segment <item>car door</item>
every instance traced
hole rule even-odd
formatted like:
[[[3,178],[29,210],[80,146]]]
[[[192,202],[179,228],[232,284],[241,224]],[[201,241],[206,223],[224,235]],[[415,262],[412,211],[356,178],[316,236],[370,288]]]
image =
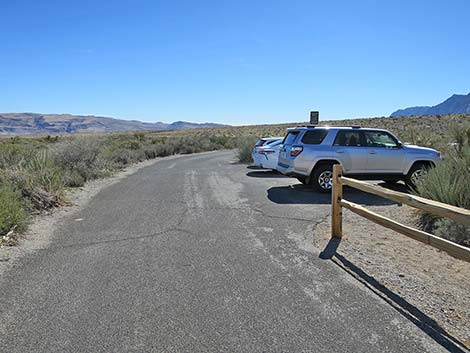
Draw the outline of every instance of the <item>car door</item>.
[[[354,130],[338,130],[332,148],[333,157],[341,162],[345,174],[361,174],[365,172],[367,160],[366,150],[364,146],[364,138],[362,134],[359,130]]]
[[[364,135],[367,147],[366,146],[367,154],[367,173],[383,174],[392,173],[403,173],[404,153],[398,140],[392,135],[386,131],[374,130],[364,130]]]

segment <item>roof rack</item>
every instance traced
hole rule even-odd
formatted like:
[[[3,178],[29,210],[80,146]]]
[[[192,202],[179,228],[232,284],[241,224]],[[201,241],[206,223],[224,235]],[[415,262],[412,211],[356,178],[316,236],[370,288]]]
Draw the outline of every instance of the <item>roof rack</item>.
[[[340,127],[349,127],[354,129],[358,129],[363,128],[359,125],[345,126],[324,125],[320,126],[321,125],[314,125],[309,124],[305,125],[300,125],[293,127],[292,127],[288,129],[303,128],[311,128],[320,127],[324,128],[327,127],[331,128]]]

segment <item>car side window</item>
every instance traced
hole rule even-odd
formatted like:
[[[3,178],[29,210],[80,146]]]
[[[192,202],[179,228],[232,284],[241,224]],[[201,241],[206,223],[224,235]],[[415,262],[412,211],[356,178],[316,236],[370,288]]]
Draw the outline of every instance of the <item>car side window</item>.
[[[368,147],[391,148],[397,148],[399,145],[397,140],[392,136],[388,133],[383,131],[364,131],[364,133],[366,141]]]
[[[325,137],[328,133],[328,130],[324,129],[314,129],[316,130],[312,130],[306,131],[302,138],[302,143],[307,144],[311,144],[316,145],[321,144]]]
[[[336,146],[362,147],[363,145],[361,135],[359,131],[340,130],[338,132],[333,145]]]

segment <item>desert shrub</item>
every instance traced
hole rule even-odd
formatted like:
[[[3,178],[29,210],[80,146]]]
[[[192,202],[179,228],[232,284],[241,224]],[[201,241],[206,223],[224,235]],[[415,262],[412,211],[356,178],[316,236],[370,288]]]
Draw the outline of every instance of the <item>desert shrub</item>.
[[[40,151],[35,155],[28,159],[23,160],[19,165],[19,171],[23,173],[27,176],[27,180],[31,187],[39,187],[48,192],[60,194],[63,190],[63,173],[54,162],[47,151]]]
[[[155,146],[151,145],[144,148],[144,154],[146,159],[152,159],[157,157],[158,155]]]
[[[168,138],[164,136],[162,137],[152,137],[150,140],[152,144],[161,144],[165,143],[165,142],[167,139]]]
[[[144,132],[137,132],[133,134],[134,139],[138,140],[136,141],[144,142],[146,138],[146,136]]]
[[[421,182],[416,186],[416,192],[423,197],[442,202],[459,207],[470,209],[470,146],[465,146],[459,155],[454,156],[450,156],[428,172]],[[453,221],[445,219],[440,219],[428,214],[423,214],[421,221],[423,225],[434,230],[436,234],[450,240],[456,241],[461,244],[470,245],[470,228],[460,225]]]
[[[470,123],[467,123],[462,126],[454,123],[450,129],[454,141],[453,143],[454,151],[457,155],[461,156],[466,146],[470,146]]]
[[[402,135],[401,137],[404,141],[412,144],[421,146],[426,147],[430,147],[437,148],[440,143],[440,137],[435,134],[432,130],[423,129],[419,129],[419,127],[414,126],[410,126]]]
[[[62,142],[53,147],[52,153],[54,162],[64,173],[65,186],[82,186],[85,181],[103,177],[109,173],[110,165],[102,153],[103,149],[103,144],[99,139],[90,137],[86,138],[77,138]]]
[[[10,183],[0,182],[0,237],[6,234],[15,227],[19,231],[24,230],[28,216],[27,208],[23,200],[20,192],[14,189]]]
[[[145,151],[142,149],[138,150],[128,149],[122,147],[106,151],[104,155],[106,159],[112,163],[114,169],[119,169],[125,167],[134,163],[142,161],[146,159]]]
[[[217,147],[216,149],[225,148],[235,148],[234,139],[224,134],[225,135],[213,135],[209,137],[209,140],[211,144]]]
[[[31,204],[35,209],[40,210],[46,209],[57,206],[64,201],[64,186],[63,173],[49,156],[48,151],[40,151],[35,155],[28,159],[23,160],[16,168],[4,173],[13,184]]]
[[[11,141],[0,143],[0,169],[5,168],[9,168],[18,165],[22,160],[30,158],[35,152],[28,146],[19,143],[12,139]]]
[[[173,146],[169,144],[165,143],[163,144],[159,144],[154,147],[156,154],[159,157],[163,157],[175,154],[174,146]]]
[[[79,171],[78,171],[74,169],[70,170],[65,170],[63,176],[64,185],[68,187],[83,187],[86,181],[85,178],[81,175]]]
[[[435,234],[438,236],[465,246],[470,247],[470,226],[447,219],[437,219],[434,225],[435,229]]]
[[[247,136],[240,137],[237,142],[237,146],[238,150],[237,155],[239,162],[244,163],[250,163],[253,161],[252,158],[252,151],[258,139],[256,136],[251,135],[247,135]]]

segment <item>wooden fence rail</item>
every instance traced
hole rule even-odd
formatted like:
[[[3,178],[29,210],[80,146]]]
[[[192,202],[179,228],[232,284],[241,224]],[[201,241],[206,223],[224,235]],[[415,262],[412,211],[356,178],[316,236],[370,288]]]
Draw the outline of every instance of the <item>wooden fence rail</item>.
[[[332,237],[342,238],[342,208],[344,207],[355,213],[376,223],[405,235],[419,241],[444,251],[457,258],[470,262],[470,249],[439,237],[430,234],[399,223],[386,217],[380,215],[352,202],[343,199],[343,184],[399,203],[405,204],[442,217],[446,217],[463,224],[470,225],[470,210],[460,208],[420,197],[391,190],[362,181],[345,177],[342,176],[342,167],[339,165],[334,165],[333,170],[332,209]]]

